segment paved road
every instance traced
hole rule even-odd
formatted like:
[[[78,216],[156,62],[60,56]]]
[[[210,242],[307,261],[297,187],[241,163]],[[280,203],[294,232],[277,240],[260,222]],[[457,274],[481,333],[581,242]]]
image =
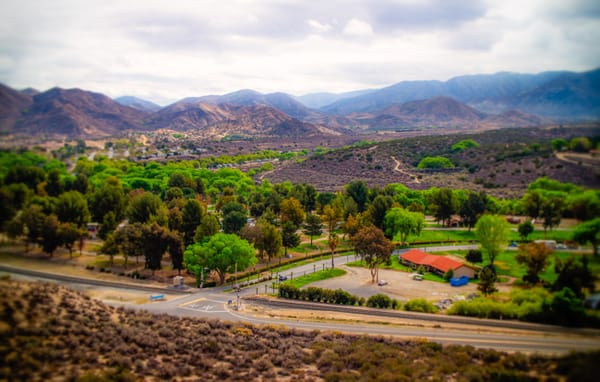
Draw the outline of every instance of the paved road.
[[[116,303],[112,305],[122,305],[134,309],[145,310],[156,313],[166,313],[178,316],[198,317],[247,322],[257,324],[283,325],[300,329],[315,330],[329,330],[361,334],[393,336],[400,338],[423,338],[445,344],[466,344],[482,348],[491,348],[504,351],[516,351],[560,354],[575,350],[600,349],[600,335],[596,332],[588,332],[584,335],[579,335],[570,331],[563,331],[557,327],[555,333],[512,330],[506,333],[487,332],[479,327],[473,330],[460,330],[444,328],[442,322],[438,328],[421,327],[418,320],[409,326],[356,323],[316,322],[256,317],[234,309],[237,298],[235,293],[225,293],[221,290],[200,290],[191,294],[175,296],[166,301],[156,302],[140,305],[124,303]],[[147,289],[120,285],[113,287],[86,284],[84,279],[79,282],[60,280],[57,281],[75,289],[111,288],[116,291],[141,291],[150,293]],[[18,278],[41,279],[47,281],[56,281],[53,274],[43,278],[39,275],[20,275],[14,269],[10,274]],[[312,263],[288,271],[297,274],[310,269]],[[352,256],[348,258],[336,258],[336,266],[355,259]],[[240,294],[251,293],[256,290],[252,287]],[[371,315],[378,315],[375,310]],[[331,263],[330,259],[322,261]]]

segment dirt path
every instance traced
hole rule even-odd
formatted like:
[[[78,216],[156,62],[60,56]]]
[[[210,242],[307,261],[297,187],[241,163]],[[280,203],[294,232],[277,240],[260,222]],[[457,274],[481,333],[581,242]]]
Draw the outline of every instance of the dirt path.
[[[413,180],[416,184],[420,184],[420,182],[417,177],[417,176],[402,169],[399,167],[403,164],[393,156],[391,156],[391,159],[395,162],[395,166],[393,170],[407,176]]]
[[[562,161],[569,163],[586,167],[597,168],[599,162],[600,164],[600,159],[595,158],[588,154],[584,154],[569,152],[566,153],[562,152],[556,152],[555,154],[556,158]]]

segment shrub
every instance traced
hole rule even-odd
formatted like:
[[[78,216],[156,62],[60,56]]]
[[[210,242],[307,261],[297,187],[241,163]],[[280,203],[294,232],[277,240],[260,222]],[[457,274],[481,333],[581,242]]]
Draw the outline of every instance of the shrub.
[[[461,152],[469,148],[475,148],[480,146],[477,142],[472,139],[464,139],[466,140],[462,140],[451,146],[451,150],[455,152]]]
[[[453,269],[450,269],[444,273],[443,278],[447,281],[449,281],[453,276],[454,278],[454,273]]]
[[[476,249],[472,249],[467,252],[466,256],[466,260],[472,263],[479,263],[483,261],[482,255],[482,251]]]
[[[392,301],[390,297],[384,294],[376,294],[368,298],[366,303],[368,307],[380,308],[385,309],[390,308],[392,305]]]
[[[437,312],[437,308],[430,302],[422,298],[417,298],[419,299],[414,299],[410,300],[404,305],[404,309],[408,311],[419,312],[429,313],[433,313]]]
[[[454,166],[452,162],[448,158],[441,156],[434,157],[426,157],[421,160],[417,166],[417,168],[422,169],[438,169],[453,168]]]

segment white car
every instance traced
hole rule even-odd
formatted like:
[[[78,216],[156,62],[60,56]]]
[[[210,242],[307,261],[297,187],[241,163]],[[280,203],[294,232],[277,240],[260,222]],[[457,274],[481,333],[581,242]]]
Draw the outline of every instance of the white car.
[[[379,280],[378,283],[379,286],[383,286],[388,284],[389,283],[385,280]]]

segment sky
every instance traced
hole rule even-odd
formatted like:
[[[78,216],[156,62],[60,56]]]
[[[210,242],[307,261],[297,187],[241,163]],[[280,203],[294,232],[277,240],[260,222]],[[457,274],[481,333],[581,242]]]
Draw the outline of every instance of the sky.
[[[185,97],[227,93],[241,89],[252,89],[265,93],[280,91],[296,95],[317,92],[338,92],[385,87],[404,80],[444,80],[461,75],[500,72],[536,73],[549,70],[587,71],[600,66],[600,1],[594,0],[323,0],[306,1],[252,0],[126,0],[16,0],[0,2],[0,82],[18,89],[32,87],[42,91],[55,86],[96,91],[112,97],[132,95],[164,105]]]

